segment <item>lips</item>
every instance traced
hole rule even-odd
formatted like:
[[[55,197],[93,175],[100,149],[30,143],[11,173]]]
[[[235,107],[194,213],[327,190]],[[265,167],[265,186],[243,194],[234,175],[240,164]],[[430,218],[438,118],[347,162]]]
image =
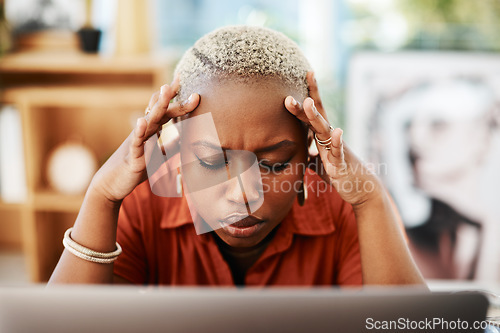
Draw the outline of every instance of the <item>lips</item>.
[[[248,216],[240,214],[232,214],[220,221],[222,227],[225,232],[234,237],[242,238],[251,236],[257,232],[262,228],[264,224],[264,220],[258,218],[253,216]]]

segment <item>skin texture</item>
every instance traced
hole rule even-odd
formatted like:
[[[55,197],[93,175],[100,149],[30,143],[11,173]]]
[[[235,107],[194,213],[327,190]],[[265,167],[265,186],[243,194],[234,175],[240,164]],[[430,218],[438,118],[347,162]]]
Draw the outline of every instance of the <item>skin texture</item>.
[[[369,172],[343,141],[341,129],[330,130],[313,75],[309,73],[307,79],[309,85],[310,97],[299,96],[276,81],[263,81],[244,85],[227,82],[200,87],[201,103],[199,94],[194,94],[182,103],[168,103],[177,93],[179,87],[177,80],[170,85],[162,86],[161,93],[153,95],[149,104],[150,114],[138,120],[136,127],[125,141],[96,174],[90,185],[78,216],[71,236],[77,242],[96,251],[109,252],[115,249],[118,212],[122,201],[146,176],[143,144],[150,136],[157,132],[161,125],[176,117],[182,117],[196,109],[194,115],[212,112],[222,147],[232,150],[244,150],[256,153],[261,160],[281,163],[290,158],[292,164],[307,162],[307,138],[301,120],[321,140],[331,139],[330,149],[317,145],[319,156],[310,157],[310,165],[325,181],[336,188],[342,198],[353,206],[358,226],[363,283],[369,285],[425,284],[410,255],[398,223],[398,216],[387,193],[376,176]],[[217,234],[222,242],[233,249],[256,252],[255,247],[266,242],[266,238],[285,216],[296,197],[296,192],[281,193],[265,193],[264,204],[254,213],[266,221],[265,227],[251,237],[244,239],[231,237],[218,230]],[[50,283],[108,283],[125,281],[113,277],[113,266],[93,263],[79,259],[65,250],[51,278]],[[230,187],[217,189],[221,193],[214,193],[217,203],[212,210],[217,218],[220,212],[227,213],[229,207],[237,207],[252,199],[251,193],[244,199],[236,197]],[[268,151],[265,155],[258,152],[260,148],[273,144],[285,138],[296,144],[291,148]],[[280,182],[301,180],[303,176],[301,172],[288,175],[272,175]],[[174,142],[169,144],[173,147],[179,144]],[[264,184],[273,179],[263,179]],[[200,155],[206,152],[196,151]]]
[[[172,84],[162,86],[159,92],[153,94],[147,107],[151,112],[147,115],[138,119],[136,126],[122,144],[98,171],[91,182],[74,225],[71,237],[77,242],[96,251],[103,252],[109,252],[115,250],[116,235],[118,214],[122,200],[139,184],[147,178],[146,167],[144,156],[144,143],[148,138],[159,130],[160,126],[174,118],[182,116],[191,111],[198,105],[199,95],[195,94],[181,103],[169,103],[180,87],[176,78]],[[126,283],[123,279],[113,276],[113,264],[103,265],[81,260],[64,250],[62,255],[50,279],[48,284],[65,283],[111,283],[115,282]]]
[[[229,154],[233,151],[246,151],[254,153],[261,166],[264,199],[261,206],[252,215],[264,221],[264,226],[256,233],[249,237],[234,237],[222,228],[218,228],[214,231],[226,243],[232,247],[249,248],[257,246],[285,217],[295,200],[297,193],[293,188],[289,191],[279,191],[282,183],[296,184],[295,189],[299,189],[302,182],[304,168],[299,168],[307,162],[307,133],[300,121],[286,110],[283,102],[286,96],[290,94],[290,89],[273,80],[261,80],[250,85],[229,80],[219,85],[208,84],[200,88],[199,93],[203,97],[198,107],[189,117],[210,113],[214,121],[221,147]],[[229,183],[211,187],[203,191],[200,199],[194,205],[205,221],[215,221],[233,212],[246,212],[245,203],[259,200],[259,195],[256,191],[253,179],[242,179],[245,197],[241,195],[238,182],[234,178]],[[199,158],[211,167],[215,161],[216,169],[210,169],[201,163],[193,163],[189,175],[190,181],[197,184],[219,172],[227,173],[224,165],[218,167],[220,158],[212,158],[219,153],[215,149],[202,145],[190,145],[201,138],[213,143],[217,139],[210,135],[200,135],[197,128],[192,135],[186,134],[181,137],[183,141],[181,155],[183,162]],[[277,171],[269,171],[268,166],[283,165],[287,168]],[[245,165],[232,167],[233,174],[245,171]],[[183,170],[183,178],[189,177]],[[244,121],[244,130],[242,130],[242,117]]]

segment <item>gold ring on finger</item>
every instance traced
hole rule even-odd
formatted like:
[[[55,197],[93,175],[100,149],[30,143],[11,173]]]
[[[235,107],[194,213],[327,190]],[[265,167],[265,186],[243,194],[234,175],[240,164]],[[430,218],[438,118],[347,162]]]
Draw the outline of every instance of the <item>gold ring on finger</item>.
[[[318,138],[315,132],[314,136],[315,140],[316,140],[317,144],[323,147],[327,150],[331,150],[330,149],[331,142],[332,140],[330,136],[327,140],[322,140],[318,139]]]
[[[316,141],[320,146],[325,147],[326,150],[330,150],[331,149],[330,144],[331,146],[331,140],[332,142],[331,135],[328,139],[324,140],[320,140],[317,136],[315,132],[314,136]],[[331,134],[331,133],[334,129],[330,124],[329,126],[329,134]]]

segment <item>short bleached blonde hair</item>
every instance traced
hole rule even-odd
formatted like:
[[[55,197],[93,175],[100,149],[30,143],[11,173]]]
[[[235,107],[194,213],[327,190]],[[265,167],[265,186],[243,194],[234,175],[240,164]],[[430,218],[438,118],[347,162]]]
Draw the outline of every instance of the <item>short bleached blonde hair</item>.
[[[239,80],[246,82],[252,82],[261,78],[276,78],[305,96],[308,96],[308,87],[305,76],[310,69],[309,63],[296,43],[282,33],[267,28],[250,26],[227,26],[216,30],[203,36],[189,49],[185,53],[179,62],[175,70],[175,75],[179,74],[180,82],[179,99],[183,100],[193,93],[200,82],[208,82],[214,79],[222,80],[226,79]]]

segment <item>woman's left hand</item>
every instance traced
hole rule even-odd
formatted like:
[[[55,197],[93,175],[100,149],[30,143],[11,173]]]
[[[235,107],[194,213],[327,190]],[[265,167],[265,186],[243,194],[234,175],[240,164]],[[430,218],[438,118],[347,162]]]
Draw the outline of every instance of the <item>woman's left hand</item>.
[[[331,126],[328,120],[319,95],[317,83],[312,72],[308,72],[307,77],[309,88],[310,96],[305,99],[302,104],[298,103],[292,96],[288,96],[285,100],[285,106],[289,112],[308,125],[312,132],[319,154],[315,156],[311,155],[308,167],[313,170],[337,190],[343,200],[353,205],[359,205],[369,200],[371,196],[376,195],[382,188],[378,179],[373,172],[369,170],[344,142],[342,138],[343,133],[342,129]]]
[[[397,212],[389,195],[376,175],[364,165],[361,161],[343,141],[341,129],[331,127],[320,99],[317,84],[311,72],[307,76],[310,97],[306,98],[302,104],[295,102],[292,96],[288,96],[285,100],[285,106],[288,111],[307,124],[311,130],[319,152],[319,156],[312,156],[309,167],[317,173],[328,183],[335,188],[343,200],[351,204],[356,218],[362,271],[363,285],[398,285],[409,284],[425,286],[425,282],[412,258],[401,231]]]

